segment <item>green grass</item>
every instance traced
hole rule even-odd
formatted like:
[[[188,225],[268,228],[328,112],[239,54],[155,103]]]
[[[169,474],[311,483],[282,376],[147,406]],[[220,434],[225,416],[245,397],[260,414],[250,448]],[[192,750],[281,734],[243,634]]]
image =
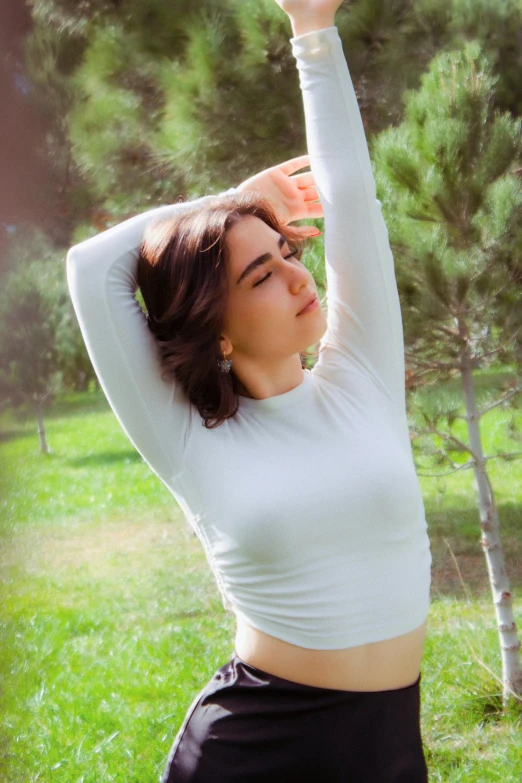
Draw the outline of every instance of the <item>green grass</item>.
[[[39,455],[36,426],[30,415],[5,413],[0,423],[1,449],[0,499],[1,521],[1,647],[0,670],[2,702],[0,779],[6,783],[109,783],[145,783],[157,781],[175,734],[192,699],[216,669],[230,656],[233,648],[233,618],[224,612],[201,547],[167,490],[133,450],[100,393],[64,397],[47,411],[46,422],[51,455]],[[434,556],[433,598],[422,678],[422,725],[432,782],[518,781],[522,779],[522,729],[519,710],[498,713],[500,663],[494,617],[481,549],[472,473],[464,472],[440,479],[421,478]],[[497,498],[518,618],[522,601],[522,460],[506,463],[496,460],[489,463]],[[495,447],[520,451],[521,409],[511,413],[498,409],[489,414],[484,440],[487,454]],[[515,439],[508,441],[505,427],[513,414],[516,422]]]

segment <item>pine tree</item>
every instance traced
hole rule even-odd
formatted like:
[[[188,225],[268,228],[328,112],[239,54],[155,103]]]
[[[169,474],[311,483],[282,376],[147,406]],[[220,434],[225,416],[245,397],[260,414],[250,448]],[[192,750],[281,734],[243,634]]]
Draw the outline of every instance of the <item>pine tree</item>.
[[[480,420],[491,408],[510,402],[522,388],[521,382],[513,381],[503,391],[502,396],[478,409],[474,373],[498,361],[520,368],[522,355],[522,185],[514,173],[521,151],[520,122],[494,108],[496,78],[478,44],[471,42],[458,52],[437,54],[422,81],[421,88],[405,95],[405,117],[399,127],[383,131],[375,141],[375,158],[380,197],[383,201],[395,255],[404,316],[407,357],[415,374],[435,380],[458,374],[462,381],[468,440],[457,437],[452,427],[459,416],[456,411],[422,412],[441,459],[454,470],[472,468],[475,475],[482,539],[496,612],[502,652],[505,702],[514,694],[522,695],[522,671],[510,589],[505,567],[493,489],[487,470],[488,461],[500,455],[484,456],[481,438]],[[453,460],[455,450],[469,454],[470,460],[463,465]],[[444,417],[448,422],[445,430],[438,425]]]
[[[7,268],[0,293],[0,389],[2,406],[28,405],[34,408],[42,452],[48,453],[43,416],[45,406],[50,403],[55,393],[65,388],[85,388],[94,375],[72,307],[63,270],[64,258],[50,247],[44,235],[25,227],[9,240]]]
[[[55,170],[71,172],[73,184],[67,191],[73,198],[73,220],[95,222],[90,206],[117,218],[158,203],[230,187],[265,166],[305,151],[305,141],[297,74],[288,41],[286,18],[271,0],[225,0],[219,3],[193,3],[189,0],[97,0],[77,4],[72,0],[32,0],[36,45],[29,39],[28,50],[36,87],[53,104],[52,90],[70,97],[69,109],[54,111],[58,122],[66,121],[66,144],[60,128],[55,131],[56,144],[46,146]],[[461,44],[471,37],[480,38],[500,80],[495,100],[504,108],[516,111],[521,97],[516,88],[522,78],[522,59],[518,39],[522,23],[522,11],[517,0],[355,0],[339,11],[338,23],[369,135],[401,120],[403,89],[417,87],[420,75],[437,51]],[[46,68],[38,69],[39,58],[46,62],[54,55],[56,79]],[[47,51],[39,52],[43,40],[47,40]],[[62,160],[70,145],[71,155]]]
[[[33,264],[23,266],[8,276],[3,289],[0,304],[0,377],[4,398],[12,407],[24,403],[34,405],[41,451],[47,454],[48,448],[43,420],[43,406],[54,390],[56,358],[55,343],[55,331],[53,321],[53,304],[41,289],[35,274],[36,270]]]

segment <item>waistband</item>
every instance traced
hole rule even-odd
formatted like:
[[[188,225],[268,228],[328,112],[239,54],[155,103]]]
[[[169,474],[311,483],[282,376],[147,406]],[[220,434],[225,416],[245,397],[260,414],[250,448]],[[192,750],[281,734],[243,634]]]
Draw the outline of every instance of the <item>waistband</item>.
[[[326,688],[300,683],[280,677],[259,669],[242,660],[234,650],[231,661],[219,670],[223,675],[230,668],[230,677],[239,681],[250,678],[259,686],[264,685],[271,685],[276,686],[280,689],[297,692],[320,693],[330,694],[335,693],[339,694],[359,696],[363,695],[396,694],[402,693],[406,694],[411,691],[415,691],[420,688],[421,672],[415,682],[402,688],[373,691],[361,691],[340,689]]]

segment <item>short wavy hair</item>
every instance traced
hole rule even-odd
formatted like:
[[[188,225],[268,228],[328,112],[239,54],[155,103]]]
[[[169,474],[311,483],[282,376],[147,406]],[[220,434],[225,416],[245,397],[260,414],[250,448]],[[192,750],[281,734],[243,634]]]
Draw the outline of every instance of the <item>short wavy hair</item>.
[[[236,194],[215,197],[203,204],[196,204],[167,220],[156,221],[146,229],[138,260],[138,284],[146,307],[148,324],[158,343],[164,379],[171,379],[180,386],[191,403],[196,406],[207,428],[214,428],[235,415],[239,406],[238,380],[233,371],[225,373],[219,369],[220,345],[228,297],[228,261],[227,232],[246,215],[256,216],[286,238],[291,249],[300,257],[306,242],[295,228],[283,224],[267,201],[254,194]]]

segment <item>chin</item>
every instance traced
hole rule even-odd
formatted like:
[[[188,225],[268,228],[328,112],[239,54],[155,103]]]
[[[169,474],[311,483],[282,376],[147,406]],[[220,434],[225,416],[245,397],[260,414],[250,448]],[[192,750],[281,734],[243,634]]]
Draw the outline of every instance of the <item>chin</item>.
[[[323,314],[324,321],[322,325],[318,326],[313,335],[312,344],[318,344],[327,332],[327,323],[326,319]]]
[[[319,344],[322,339],[326,333],[326,328],[325,328],[318,331],[310,337],[311,338],[307,344],[298,351],[302,355],[306,355],[308,352],[314,354],[316,348],[318,349]]]

